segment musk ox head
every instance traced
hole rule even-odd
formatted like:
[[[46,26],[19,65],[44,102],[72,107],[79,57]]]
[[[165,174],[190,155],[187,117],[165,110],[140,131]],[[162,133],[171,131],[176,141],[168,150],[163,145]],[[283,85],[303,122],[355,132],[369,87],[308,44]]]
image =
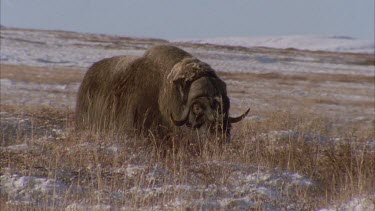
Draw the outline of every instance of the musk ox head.
[[[195,58],[192,57],[184,59],[173,67],[167,78],[173,85],[181,100],[183,109],[180,113],[180,116],[174,116],[171,112],[170,118],[174,125],[179,127],[186,126],[192,129],[198,129],[203,127],[208,130],[212,134],[218,134],[226,136],[228,139],[230,136],[231,124],[241,121],[248,113],[249,109],[242,115],[234,118],[229,116],[230,101],[227,95],[226,84],[218,77],[213,69],[207,64]]]

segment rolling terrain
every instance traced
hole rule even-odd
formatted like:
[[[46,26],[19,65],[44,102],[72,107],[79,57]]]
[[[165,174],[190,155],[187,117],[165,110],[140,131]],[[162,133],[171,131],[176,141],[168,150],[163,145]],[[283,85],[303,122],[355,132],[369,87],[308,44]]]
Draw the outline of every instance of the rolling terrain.
[[[178,41],[144,38],[136,38],[99,34],[85,34],[72,32],[1,28],[1,75],[0,80],[1,96],[0,187],[0,206],[8,208],[55,208],[71,210],[92,209],[196,209],[225,209],[306,210],[350,208],[374,209],[375,197],[375,109],[375,56],[367,47],[363,53],[357,45],[354,52],[339,52],[318,50],[299,50],[295,48],[281,48],[238,46],[222,42],[182,40]],[[234,127],[232,142],[222,147],[207,140],[197,140],[198,144],[163,156],[144,139],[102,137],[98,134],[78,133],[74,130],[74,109],[77,91],[87,68],[93,63],[104,58],[119,55],[142,55],[145,50],[156,44],[171,44],[182,48],[213,67],[227,84],[231,103],[231,115],[236,116],[251,106],[251,112],[244,122]]]

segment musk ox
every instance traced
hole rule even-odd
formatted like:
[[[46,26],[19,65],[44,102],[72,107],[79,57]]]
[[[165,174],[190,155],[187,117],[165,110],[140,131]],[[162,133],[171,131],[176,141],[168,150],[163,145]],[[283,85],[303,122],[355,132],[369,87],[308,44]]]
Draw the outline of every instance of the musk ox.
[[[226,85],[209,65],[199,60],[180,48],[167,45],[162,45],[153,47],[146,51],[142,57],[121,56],[104,59],[93,64],[87,72],[79,89],[76,108],[77,127],[102,131],[113,131],[117,133],[138,134],[152,133],[162,135],[173,131],[194,129],[208,131],[212,134],[219,134],[229,137],[232,123],[240,121],[248,114],[249,110],[239,117],[233,118],[229,116],[230,101],[227,95]]]

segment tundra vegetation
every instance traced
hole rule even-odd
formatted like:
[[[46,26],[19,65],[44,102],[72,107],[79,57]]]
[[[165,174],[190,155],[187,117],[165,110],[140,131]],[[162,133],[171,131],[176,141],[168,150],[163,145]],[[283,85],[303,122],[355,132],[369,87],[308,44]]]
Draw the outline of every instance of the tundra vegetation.
[[[268,49],[249,49],[219,46],[179,44],[181,48],[208,50],[211,54],[196,53],[208,57],[215,53],[230,52],[234,55],[262,54],[283,60],[286,54],[293,58],[318,58],[323,63],[306,61],[309,66],[324,68],[331,65],[327,70],[342,70],[342,72],[296,74],[216,71],[217,76],[227,83],[227,92],[231,99],[231,113],[242,113],[250,104],[251,115],[231,128],[231,142],[223,144],[207,136],[199,136],[185,145],[186,136],[170,136],[171,144],[165,151],[159,146],[160,137],[150,135],[138,136],[118,135],[111,133],[100,133],[93,130],[76,131],[74,103],[79,86],[84,77],[85,71],[79,67],[43,67],[20,65],[1,64],[1,78],[0,207],[7,210],[26,209],[108,210],[113,209],[207,209],[316,210],[322,208],[345,208],[348,202],[360,201],[364,210],[374,208],[375,198],[375,152],[374,110],[373,85],[375,76],[358,73],[369,66],[374,67],[373,55],[367,55]],[[79,46],[89,42],[107,44],[108,49],[158,44],[161,40],[145,40],[95,35],[86,35],[64,32],[43,32],[42,34],[52,34],[65,41],[80,40]],[[345,95],[358,96],[350,99],[339,97]],[[223,67],[231,61],[225,57]],[[331,93],[326,96],[315,93]],[[243,102],[237,99],[251,99]],[[278,61],[280,65],[287,61]]]

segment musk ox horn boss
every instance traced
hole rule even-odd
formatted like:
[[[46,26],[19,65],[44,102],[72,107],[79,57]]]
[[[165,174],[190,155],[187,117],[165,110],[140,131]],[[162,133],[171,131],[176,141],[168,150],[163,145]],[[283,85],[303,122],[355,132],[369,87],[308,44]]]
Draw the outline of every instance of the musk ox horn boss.
[[[160,135],[171,131],[203,128],[211,133],[218,133],[229,137],[232,123],[240,122],[248,113],[250,109],[240,116],[234,118],[229,116],[230,101],[227,95],[226,84],[218,77],[213,69],[206,63],[202,62],[185,51],[176,47],[167,45],[153,46],[141,57],[121,56],[104,59],[93,64],[87,72],[79,89],[76,108],[77,127],[102,131],[112,131],[129,134],[131,132],[138,134],[150,131]]]

